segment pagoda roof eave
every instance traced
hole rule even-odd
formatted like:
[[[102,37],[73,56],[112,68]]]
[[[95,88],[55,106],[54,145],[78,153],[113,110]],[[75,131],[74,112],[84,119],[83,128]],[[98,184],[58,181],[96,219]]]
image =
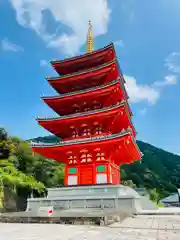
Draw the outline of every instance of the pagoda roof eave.
[[[123,100],[120,104],[115,105],[104,108],[98,109],[93,110],[85,112],[75,113],[68,115],[56,117],[46,117],[42,118],[38,117],[36,119],[38,122],[43,121],[57,121],[65,119],[76,118],[84,116],[88,116],[99,113],[108,112],[109,110],[113,110],[121,107],[127,102]]]
[[[92,56],[97,53],[99,53],[103,51],[109,49],[107,48],[112,48],[114,52],[115,50],[114,45],[111,41],[111,43],[104,47],[93,51],[93,52],[83,54],[78,56],[72,57],[66,59],[60,60],[52,60],[48,61],[53,65],[54,64],[61,63],[65,63],[72,62],[72,61],[88,57],[88,56]]]
[[[32,143],[29,145],[33,148],[49,148],[63,146],[69,146],[83,144],[95,142],[99,142],[111,140],[120,138],[126,136],[130,135],[132,138],[134,142],[136,142],[134,137],[132,135],[131,130],[128,129],[128,130],[121,131],[120,133],[116,134],[109,135],[105,136],[94,137],[79,139],[71,140],[61,141],[58,143],[52,143],[54,144],[48,143]]]
[[[114,63],[118,64],[116,63],[118,63],[116,56],[114,59],[109,62],[96,67],[89,68],[85,70],[79,71],[73,73],[67,74],[61,76],[53,77],[49,77],[51,76],[46,77],[47,81],[55,81],[64,79],[69,78],[76,76],[79,76],[84,74],[88,72],[96,71],[103,68],[107,67],[113,64]]]
[[[33,152],[40,154],[46,157],[46,158],[53,159],[59,162],[62,162],[67,163],[67,155],[70,151],[71,152],[75,154],[79,154],[80,150],[86,149],[91,150],[89,149],[94,150],[98,148],[99,148],[105,151],[109,152],[110,150],[117,149],[117,151],[112,152],[114,153],[115,160],[120,166],[122,163],[121,159],[123,159],[124,153],[125,150],[126,152],[128,151],[127,146],[129,143],[132,150],[132,154],[128,154],[128,157],[123,163],[130,163],[141,159],[142,155],[137,146],[135,139],[132,135],[130,130],[127,130],[123,131],[119,132],[121,133],[111,135],[94,137],[90,138],[82,139],[78,139],[65,141],[61,141],[58,143],[50,144],[44,143],[46,144],[40,143],[42,144],[36,143],[31,143],[31,145]],[[124,151],[119,151],[123,147]],[[119,158],[119,157],[120,152],[121,153],[121,157]]]
[[[112,82],[105,84],[103,84],[103,85],[90,88],[83,90],[76,91],[63,94],[55,96],[46,96],[48,97],[42,96],[41,99],[44,100],[49,100],[58,99],[62,99],[66,97],[73,96],[71,97],[78,95],[82,93],[83,94],[84,94],[98,90],[102,90],[106,88],[110,87],[119,83],[120,83],[121,80],[119,79],[117,80],[113,80]]]
[[[62,134],[62,131],[59,132],[57,129],[61,124],[63,131],[66,127],[67,123],[67,119],[70,124],[79,124],[83,121],[90,121],[87,119],[90,119],[96,121],[101,121],[103,117],[103,120],[108,119],[112,117],[116,117],[117,115],[121,116],[121,109],[126,112],[125,113],[127,118],[125,119],[128,119],[129,127],[131,127],[133,135],[134,136],[136,135],[136,131],[133,124],[131,120],[131,116],[128,110],[128,106],[126,101],[122,100],[121,103],[111,106],[99,109],[97,109],[90,111],[68,115],[52,118],[38,118],[36,119],[41,126],[52,133],[60,137],[62,136],[57,133]]]

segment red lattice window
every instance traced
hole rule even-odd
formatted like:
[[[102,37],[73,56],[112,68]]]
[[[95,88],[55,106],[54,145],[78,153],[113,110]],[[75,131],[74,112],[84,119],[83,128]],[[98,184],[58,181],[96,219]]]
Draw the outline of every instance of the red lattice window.
[[[77,164],[77,157],[76,156],[70,155],[68,158],[68,162],[70,165],[73,164]]]
[[[79,136],[77,129],[73,129],[72,132],[72,137],[75,138]]]
[[[80,157],[81,161],[80,159],[81,163],[85,163],[92,162],[92,154],[90,153],[82,153]]]
[[[100,152],[99,151],[96,155],[96,161],[104,161],[105,159],[105,154]]]
[[[96,126],[94,130],[94,134],[97,135],[99,135],[103,133],[102,126]]]
[[[87,127],[84,127],[82,132],[82,136],[89,137],[91,136],[91,129],[90,128],[86,126]]]

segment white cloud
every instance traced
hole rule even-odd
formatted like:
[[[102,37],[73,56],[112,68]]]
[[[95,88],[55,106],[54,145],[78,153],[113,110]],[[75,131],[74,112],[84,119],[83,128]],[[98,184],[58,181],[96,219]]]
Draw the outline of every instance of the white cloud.
[[[145,101],[151,104],[155,104],[159,98],[160,97],[162,88],[167,86],[170,85],[174,85],[177,83],[178,77],[175,75],[169,75],[165,76],[163,81],[157,81],[150,85],[144,84],[137,84],[136,80],[134,77],[125,75],[124,77],[126,82],[126,87],[128,94],[130,98],[130,102],[135,103],[141,102]],[[140,115],[145,115],[147,111],[147,108],[145,108],[139,111]]]
[[[180,52],[172,52],[165,60],[165,64],[164,64],[167,68],[170,74],[166,76],[165,75],[164,81],[157,81],[155,84],[158,86],[175,85],[177,82],[179,77],[180,71]]]
[[[170,54],[165,60],[165,65],[168,69],[170,71],[174,73],[180,73],[180,52],[174,52]]]
[[[165,82],[164,80],[165,84],[166,85],[173,85],[177,83],[177,76],[175,75],[169,75],[165,76]]]
[[[160,92],[152,86],[142,84],[138,85],[135,78],[131,76],[124,76],[126,81],[126,86],[128,94],[132,103],[138,103],[136,102],[146,101],[151,104],[155,104],[159,98],[160,96]]]
[[[1,47],[3,51],[6,51],[17,52],[25,50],[20,46],[16,44],[11,42],[7,39],[3,39],[1,42]]]
[[[164,81],[156,81],[154,84],[154,86],[158,86],[161,87],[169,85],[175,85],[177,83],[178,77],[175,75],[168,75],[164,77]]]
[[[15,0],[10,0],[16,12],[16,18],[18,23],[22,26],[27,27],[32,29],[41,37],[42,37],[49,47],[61,49],[65,54],[72,55],[76,54],[81,46],[81,45],[85,43],[86,38],[88,21],[91,20],[93,27],[94,38],[106,33],[107,31],[110,14],[110,10],[108,6],[108,0],[75,0],[77,1],[69,0]],[[57,26],[57,28],[52,35],[52,33],[48,32],[47,27],[44,20],[45,14],[44,15],[45,10],[51,13]],[[62,23],[67,26],[68,32],[62,32],[58,34],[61,22]]]
[[[40,66],[47,66],[48,65],[48,61],[46,60],[40,60]]]
[[[122,40],[116,40],[118,41],[114,41],[114,45],[118,47],[124,47],[124,44]]]

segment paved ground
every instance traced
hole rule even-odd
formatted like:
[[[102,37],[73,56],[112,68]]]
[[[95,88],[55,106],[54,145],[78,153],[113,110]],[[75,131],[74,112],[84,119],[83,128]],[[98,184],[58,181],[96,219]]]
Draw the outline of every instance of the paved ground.
[[[180,215],[180,207],[169,207],[167,208],[160,208],[156,210],[143,210],[139,213],[142,214],[147,215],[151,214],[153,215],[155,214],[162,215],[166,214],[167,216],[168,214],[171,215],[175,214],[176,215]]]
[[[143,215],[133,218],[129,218],[125,220],[121,223],[115,223],[109,227],[81,226],[64,225],[38,224],[4,224],[0,223],[0,240],[65,240],[80,240],[84,239],[91,240],[149,240],[163,240],[167,239],[174,240],[180,240],[180,216],[149,216]]]

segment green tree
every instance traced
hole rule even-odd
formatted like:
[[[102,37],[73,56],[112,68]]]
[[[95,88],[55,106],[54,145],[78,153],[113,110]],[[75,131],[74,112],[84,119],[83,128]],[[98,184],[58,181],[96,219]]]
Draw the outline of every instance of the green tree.
[[[64,178],[64,168],[62,164],[58,164],[57,162],[52,160],[46,159],[42,156],[37,154],[33,154],[31,148],[30,148],[28,143],[21,140],[17,138],[12,138],[12,140],[15,146],[15,150],[13,155],[14,157],[14,165],[15,163],[17,169],[22,172],[29,176],[31,176],[39,182],[44,184],[44,186],[48,187],[52,187],[57,186],[63,184]],[[17,202],[18,208],[22,210],[26,208],[26,204],[25,204],[28,196],[32,193],[33,193],[34,197],[44,196],[45,191],[43,193],[37,189],[27,186],[18,186],[17,189],[18,200]]]
[[[25,172],[18,168],[19,159],[21,158],[20,155],[17,158],[16,152],[18,148],[18,144],[21,144],[20,139],[19,142],[15,141],[8,136],[4,129],[1,128],[0,131],[0,186],[1,194],[0,192],[1,200],[1,205],[4,205],[4,208],[11,210],[13,204],[13,209],[15,205],[15,203],[16,191],[17,187],[32,189],[37,191],[40,192],[44,190],[44,184],[38,181],[30,174],[25,173]],[[11,202],[11,204],[8,203]]]
[[[131,187],[132,188],[136,188],[136,186],[133,182],[132,180],[124,180],[126,181],[122,181],[121,184],[125,186]]]
[[[155,202],[158,203],[159,199],[159,192],[158,194],[157,189],[150,189],[149,192],[150,199]]]

